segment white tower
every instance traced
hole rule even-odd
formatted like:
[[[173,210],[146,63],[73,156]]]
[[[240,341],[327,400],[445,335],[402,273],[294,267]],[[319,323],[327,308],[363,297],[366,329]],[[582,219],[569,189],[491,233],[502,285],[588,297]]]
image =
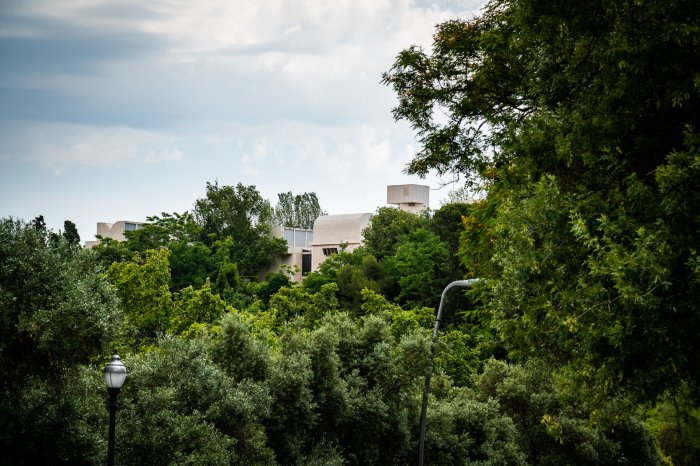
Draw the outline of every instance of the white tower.
[[[415,213],[418,213],[429,207],[429,186],[410,184],[405,185],[393,185],[387,186],[387,203],[397,205],[399,209]]]

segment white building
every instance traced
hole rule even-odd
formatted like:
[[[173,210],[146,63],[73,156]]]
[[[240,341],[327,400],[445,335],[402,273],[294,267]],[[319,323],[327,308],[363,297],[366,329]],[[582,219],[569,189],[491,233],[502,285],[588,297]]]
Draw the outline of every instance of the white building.
[[[396,205],[399,209],[415,213],[419,213],[429,207],[429,186],[410,184],[405,185],[393,185],[387,186],[387,204],[391,204]]]
[[[121,241],[127,240],[124,234],[127,231],[132,231],[141,228],[144,224],[144,222],[128,221],[121,220],[113,223],[97,222],[97,231],[96,236],[98,235],[104,238],[109,238]],[[86,241],[84,245],[85,248],[90,248],[100,243],[97,239],[93,241]]]
[[[318,217],[314,223],[312,248],[311,269],[313,271],[317,270],[318,266],[329,256],[342,250],[350,252],[356,249],[362,244],[363,240],[362,232],[370,222],[371,213],[356,213],[354,214],[328,215]]]
[[[279,238],[283,238],[287,241],[288,247],[287,252],[277,259],[274,265],[260,275],[262,279],[266,273],[277,271],[283,266],[289,266],[292,270],[296,270],[295,276],[291,277],[292,281],[299,282],[305,274],[312,270],[312,253],[311,246],[314,235],[313,230],[277,226],[272,231],[272,236]]]

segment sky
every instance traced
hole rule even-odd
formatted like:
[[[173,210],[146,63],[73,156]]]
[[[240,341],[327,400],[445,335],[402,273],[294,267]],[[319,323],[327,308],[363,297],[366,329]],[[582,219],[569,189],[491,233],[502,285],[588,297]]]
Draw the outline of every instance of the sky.
[[[42,214],[48,227],[58,232],[66,219],[76,223],[83,242],[94,238],[97,222],[144,221],[147,216],[190,210],[196,200],[205,196],[206,183],[253,185],[275,206],[278,192],[316,192],[322,208],[330,214],[372,212],[386,204],[386,185],[413,183],[431,186],[431,208],[438,208],[451,188],[442,186],[451,180],[430,175],[423,179],[402,172],[419,147],[414,132],[406,122],[395,122],[390,111],[397,102],[392,90],[381,84],[381,73],[389,70],[399,52],[414,44],[430,50],[435,24],[451,19],[469,19],[477,15],[481,0],[0,0],[0,217],[10,216],[28,221]]]

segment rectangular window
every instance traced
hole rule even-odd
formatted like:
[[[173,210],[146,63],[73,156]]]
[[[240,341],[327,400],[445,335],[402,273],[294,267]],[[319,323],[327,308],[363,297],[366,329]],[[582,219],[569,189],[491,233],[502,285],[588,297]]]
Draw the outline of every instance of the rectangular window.
[[[294,247],[295,245],[294,230],[292,229],[285,228],[283,232],[283,236],[286,241],[287,241],[288,247]]]
[[[133,231],[139,228],[139,227],[140,226],[135,223],[125,223],[124,226],[124,231]]]
[[[304,276],[308,274],[311,270],[311,261],[312,257],[311,254],[303,254],[302,257],[302,276]]]
[[[323,253],[325,256],[329,256],[333,254],[337,254],[338,252],[338,248],[334,248],[323,248]]]

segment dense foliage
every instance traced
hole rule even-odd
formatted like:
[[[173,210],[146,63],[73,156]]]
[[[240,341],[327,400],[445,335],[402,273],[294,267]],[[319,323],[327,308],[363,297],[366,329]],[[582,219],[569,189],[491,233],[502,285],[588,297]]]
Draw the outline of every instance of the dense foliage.
[[[410,172],[422,174],[430,170],[458,173],[484,189],[490,206],[476,222],[489,225],[490,242],[475,246],[491,256],[474,271],[489,281],[485,304],[498,321],[498,329],[516,359],[537,355],[575,366],[583,379],[605,393],[623,387],[650,401],[688,381],[695,388],[700,379],[695,348],[700,322],[695,297],[699,293],[697,245],[699,227],[698,138],[695,129],[700,121],[700,6],[690,1],[659,2],[605,1],[584,3],[498,0],[489,3],[482,16],[470,21],[451,20],[438,26],[431,55],[415,47],[402,52],[384,79],[400,96],[395,116],[412,122],[424,146],[408,167]]]
[[[700,385],[700,362],[695,351],[700,333],[698,245],[700,201],[698,135],[700,120],[700,4],[692,1],[616,1],[576,2],[517,0],[493,0],[472,20],[451,20],[438,25],[431,52],[414,46],[400,53],[384,80],[399,96],[394,116],[412,123],[423,145],[408,167],[410,173],[425,174],[430,170],[462,176],[472,190],[481,190],[483,198],[465,218],[460,254],[470,275],[482,278],[480,296],[493,347],[503,347],[511,361],[543,360],[558,377],[578,385],[592,404],[602,404],[611,397],[630,395],[640,403],[668,403],[689,396],[690,404],[676,404],[676,416],[690,421],[676,423],[680,444],[672,459],[678,464],[692,464],[693,421]]]
[[[482,465],[637,464],[697,465],[700,451],[698,334],[700,198],[700,136],[700,4],[686,0],[566,2],[523,0],[493,0],[477,18],[439,24],[431,52],[414,47],[402,52],[384,79],[400,97],[394,115],[412,123],[423,145],[407,170],[421,175],[433,170],[465,177],[469,192],[482,191],[483,199],[470,204],[455,201],[430,214],[418,215],[380,207],[364,232],[365,246],[331,256],[298,284],[289,270],[268,270],[287,245],[270,234],[274,223],[306,229],[322,211],[314,194],[281,194],[274,210],[253,186],[207,184],[205,197],[196,201],[192,212],[156,215],[121,242],[105,239],[91,251],[75,247],[79,237],[72,222],[59,234],[47,231],[41,215],[29,224],[13,219],[0,220],[0,440],[0,457],[10,464],[102,464],[106,448],[106,395],[100,373],[110,348],[118,348],[130,373],[119,397],[118,464],[180,464],[323,465],[414,464],[417,458],[420,403],[426,375],[433,371],[425,449],[426,464]],[[431,340],[434,312],[443,289],[452,279],[483,278],[471,293],[451,293],[440,338]]]

